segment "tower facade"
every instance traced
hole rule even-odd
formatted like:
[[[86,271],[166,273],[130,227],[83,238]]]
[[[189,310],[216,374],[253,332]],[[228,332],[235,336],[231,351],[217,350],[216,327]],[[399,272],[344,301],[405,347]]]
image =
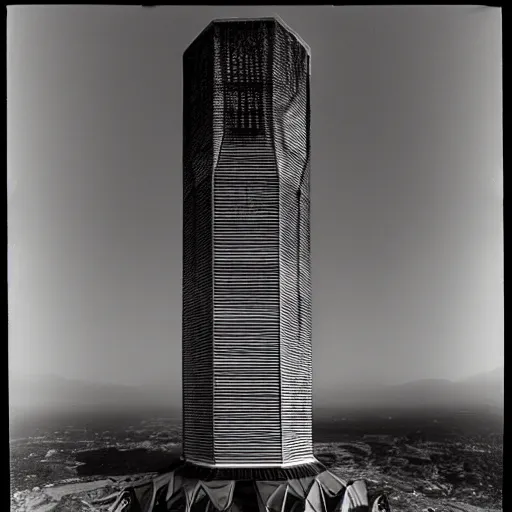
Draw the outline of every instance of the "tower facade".
[[[298,465],[313,461],[312,426],[311,275],[310,266],[310,54],[307,45],[278,19],[214,20],[193,42],[184,53],[183,170],[183,455],[189,462],[220,467],[265,467]]]

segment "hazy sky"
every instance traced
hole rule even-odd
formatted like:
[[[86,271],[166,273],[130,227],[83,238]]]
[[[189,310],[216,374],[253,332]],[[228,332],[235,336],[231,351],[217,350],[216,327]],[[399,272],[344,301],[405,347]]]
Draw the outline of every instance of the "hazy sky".
[[[164,381],[181,386],[182,146],[182,52],[214,17],[279,15],[309,43],[312,53],[312,220],[314,385],[316,392],[369,378],[386,383],[424,378],[456,378],[503,365],[502,128],[501,10],[482,7],[218,7],[18,6],[8,8],[8,81],[9,363],[12,372],[35,372],[132,384]]]

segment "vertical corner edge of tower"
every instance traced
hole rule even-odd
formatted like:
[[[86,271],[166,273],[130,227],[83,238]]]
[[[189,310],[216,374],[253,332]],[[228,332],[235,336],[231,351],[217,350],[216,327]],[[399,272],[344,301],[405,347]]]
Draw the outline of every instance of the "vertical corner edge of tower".
[[[276,21],[278,23],[287,31],[292,34],[303,47],[306,51],[309,58],[311,59],[311,48],[307,42],[300,36],[300,34],[284,21],[278,14],[274,14],[273,17]]]
[[[215,23],[216,20],[211,20],[197,35],[197,36],[193,38],[183,51],[182,55],[184,59],[185,58],[198,42],[214,27]]]

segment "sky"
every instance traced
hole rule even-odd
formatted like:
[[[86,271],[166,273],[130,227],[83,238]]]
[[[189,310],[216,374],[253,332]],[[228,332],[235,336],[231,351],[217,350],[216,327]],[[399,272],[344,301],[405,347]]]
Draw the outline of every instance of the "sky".
[[[312,143],[311,216],[314,388],[321,395],[361,381],[397,383],[426,378],[457,379],[503,365],[503,222],[501,9],[481,7],[236,7],[8,6],[7,25],[9,365],[11,374],[50,374],[79,379],[136,385],[163,383],[181,394],[182,164],[182,52],[213,18],[280,16],[312,47],[311,95]]]

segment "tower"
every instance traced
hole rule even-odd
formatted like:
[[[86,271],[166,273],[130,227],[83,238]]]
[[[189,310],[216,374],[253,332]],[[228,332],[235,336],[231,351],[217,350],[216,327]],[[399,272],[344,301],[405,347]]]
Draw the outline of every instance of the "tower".
[[[310,151],[310,55],[308,46],[281,21],[273,18],[250,20],[214,20],[186,49],[183,60],[184,83],[183,208],[183,408],[184,458],[190,462],[217,467],[283,467],[314,462],[312,447],[312,387],[309,205]]]
[[[277,18],[213,20],[184,53],[183,236],[183,457],[172,465],[168,472],[129,486],[119,496],[112,510],[119,512],[166,510],[172,512],[331,512],[390,512],[386,495],[378,494],[369,502],[365,481],[345,482],[332,473],[313,457],[312,437],[311,276],[309,219],[310,177],[310,54],[307,45]]]

